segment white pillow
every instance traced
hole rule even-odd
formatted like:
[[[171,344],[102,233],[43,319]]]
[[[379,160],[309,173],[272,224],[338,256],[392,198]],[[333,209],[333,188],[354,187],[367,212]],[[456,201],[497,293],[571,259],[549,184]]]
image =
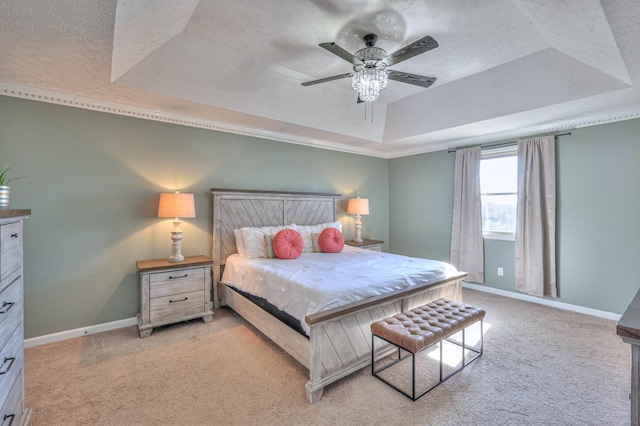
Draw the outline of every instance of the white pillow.
[[[314,225],[297,225],[293,224],[294,228],[301,234],[304,244],[304,252],[314,252],[312,237],[311,233],[320,233],[326,228],[331,227],[336,228],[342,233],[342,225],[340,221],[335,221],[337,222],[332,222]]]
[[[239,229],[234,229],[234,234],[237,250],[240,257],[246,258],[247,256],[246,247],[245,242]]]
[[[265,239],[265,235],[274,235],[281,230],[285,229],[294,228],[290,225],[285,226],[271,226],[259,228],[251,227],[245,227],[240,229],[240,232],[244,240],[246,252],[246,257],[251,258],[266,258],[268,254]]]

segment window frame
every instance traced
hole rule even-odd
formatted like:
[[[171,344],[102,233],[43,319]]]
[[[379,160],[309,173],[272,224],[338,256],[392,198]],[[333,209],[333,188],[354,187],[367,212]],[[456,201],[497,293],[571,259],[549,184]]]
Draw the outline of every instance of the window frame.
[[[517,157],[517,144],[511,144],[503,146],[482,148],[481,153],[481,164],[483,160],[507,157]],[[497,231],[485,231],[483,228],[483,239],[511,241],[515,241],[515,232]],[[480,194],[481,198],[486,195],[490,196],[493,195],[515,195],[517,201],[517,181],[516,184],[516,192],[498,193],[486,193],[482,192],[482,182],[480,182]]]

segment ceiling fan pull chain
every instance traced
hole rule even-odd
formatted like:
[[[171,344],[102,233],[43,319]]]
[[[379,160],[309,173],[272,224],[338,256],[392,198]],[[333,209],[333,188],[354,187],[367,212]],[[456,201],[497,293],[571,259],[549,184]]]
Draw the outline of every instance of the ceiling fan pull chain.
[[[373,102],[364,102],[364,119],[366,122],[367,118],[367,106],[370,105],[371,109],[371,115],[370,113],[371,119],[371,123],[375,122],[374,121],[373,113],[373,109],[374,107]]]

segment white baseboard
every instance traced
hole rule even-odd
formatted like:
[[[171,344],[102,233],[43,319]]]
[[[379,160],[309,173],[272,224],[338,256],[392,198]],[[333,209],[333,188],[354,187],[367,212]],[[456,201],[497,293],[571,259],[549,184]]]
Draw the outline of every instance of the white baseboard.
[[[553,300],[508,291],[494,288],[483,285],[463,282],[463,288],[466,288],[479,291],[495,294],[502,296],[521,300],[557,308],[584,314],[616,321],[620,321],[621,315],[613,313],[566,303]]]
[[[589,315],[603,318],[615,321],[619,321],[621,315],[604,311],[594,309],[543,298],[536,297],[512,292],[477,284],[463,282],[463,288],[466,288],[530,302]],[[125,319],[71,330],[25,339],[24,343],[26,348],[32,347],[98,333],[127,327],[137,325],[137,318],[133,318]]]
[[[85,327],[79,328],[51,334],[25,339],[24,344],[25,348],[33,347],[74,338],[103,332],[137,325],[137,318],[132,318],[126,319]]]

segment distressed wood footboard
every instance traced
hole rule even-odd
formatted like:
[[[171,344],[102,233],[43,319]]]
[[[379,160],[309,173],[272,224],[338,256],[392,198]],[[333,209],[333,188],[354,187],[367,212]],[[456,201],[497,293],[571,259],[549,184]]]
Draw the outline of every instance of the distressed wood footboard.
[[[310,337],[306,338],[283,323],[243,296],[224,284],[219,284],[219,291],[223,304],[230,307],[309,370],[309,380],[305,385],[308,402],[313,403],[321,399],[324,387],[370,364],[371,360],[371,340],[370,323],[422,305],[442,297],[461,302],[462,292],[462,281],[467,275],[463,273],[440,282],[415,287],[383,296],[371,298],[342,307],[321,312],[305,317],[310,327]]]
[[[371,360],[371,323],[422,305],[442,297],[461,302],[462,294],[462,280],[467,274],[461,274],[442,282],[410,289],[356,303],[344,308],[334,309],[307,316],[306,321],[310,327],[310,380],[306,383],[307,399],[311,404],[320,400],[325,386],[338,380],[370,364]]]

